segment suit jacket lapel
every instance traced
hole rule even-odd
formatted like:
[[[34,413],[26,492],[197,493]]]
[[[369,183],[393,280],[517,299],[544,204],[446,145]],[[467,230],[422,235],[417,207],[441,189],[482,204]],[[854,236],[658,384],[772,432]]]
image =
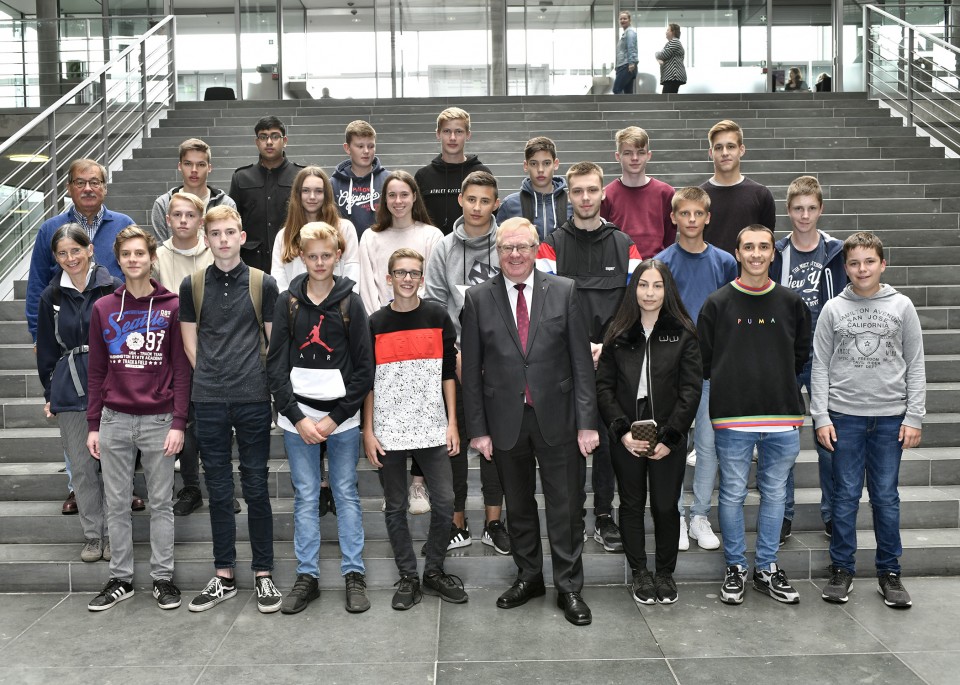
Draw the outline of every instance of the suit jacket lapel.
[[[549,285],[547,280],[540,271],[535,270],[534,275],[533,291],[530,306],[530,326],[527,343],[527,350],[532,349],[534,339],[538,330],[544,303]]]
[[[506,328],[510,333],[512,340],[522,355],[524,353],[520,341],[517,327],[506,290],[505,280],[501,273],[491,279],[492,296]],[[530,337],[528,334],[528,348],[529,350]]]

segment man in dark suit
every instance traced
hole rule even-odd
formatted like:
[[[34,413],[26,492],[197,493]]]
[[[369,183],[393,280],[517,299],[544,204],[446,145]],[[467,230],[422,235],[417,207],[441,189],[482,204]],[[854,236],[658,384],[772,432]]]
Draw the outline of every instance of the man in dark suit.
[[[599,446],[593,362],[574,281],[534,270],[539,234],[529,221],[520,217],[504,221],[496,235],[501,274],[466,291],[462,331],[462,384],[470,445],[495,462],[507,503],[513,558],[518,567],[518,580],[496,601],[500,608],[514,608],[545,594],[538,509],[535,497],[536,467],[539,463],[558,604],[569,622],[582,626],[591,623],[591,611],[580,595],[583,583],[582,554],[583,538],[581,460]]]

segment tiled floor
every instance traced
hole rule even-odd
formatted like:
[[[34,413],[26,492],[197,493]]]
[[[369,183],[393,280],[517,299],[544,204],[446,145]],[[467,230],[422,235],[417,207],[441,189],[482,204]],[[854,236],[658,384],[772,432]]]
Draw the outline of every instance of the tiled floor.
[[[813,582],[798,582],[801,604],[787,607],[750,590],[742,607],[725,606],[717,600],[718,583],[680,584],[680,603],[637,609],[625,587],[587,587],[583,595],[594,611],[594,624],[580,629],[566,623],[555,606],[554,593],[508,612],[493,605],[502,588],[472,589],[468,605],[449,605],[429,596],[410,612],[396,612],[389,607],[390,590],[371,591],[372,610],[355,616],[342,610],[342,593],[328,591],[299,616],[259,615],[250,591],[205,613],[191,614],[185,608],[163,613],[145,591],[101,614],[89,613],[85,606],[91,595],[38,594],[0,595],[0,683],[113,684],[280,683],[439,683],[629,683],[711,685],[751,682],[787,684],[915,684],[956,685],[960,680],[960,578],[906,579],[915,606],[906,612],[885,608],[870,578],[857,579],[847,606],[826,605]]]

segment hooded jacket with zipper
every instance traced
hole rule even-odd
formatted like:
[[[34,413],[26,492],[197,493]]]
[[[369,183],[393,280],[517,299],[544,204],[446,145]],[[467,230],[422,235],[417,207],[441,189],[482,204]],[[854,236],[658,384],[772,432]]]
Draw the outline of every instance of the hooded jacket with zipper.
[[[445,236],[453,231],[454,222],[464,214],[458,200],[463,181],[473,171],[485,171],[490,173],[490,169],[481,163],[476,155],[468,155],[463,163],[446,163],[439,154],[428,165],[421,168],[415,173],[415,180],[424,201],[433,225],[437,226]]]
[[[184,186],[180,185],[161,195],[155,200],[151,215],[151,223],[153,231],[159,242],[167,241],[171,236],[171,230],[167,223],[166,219],[173,194],[183,191]],[[205,211],[221,205],[236,208],[236,204],[233,199],[222,190],[208,185],[209,196],[206,204]]]
[[[94,304],[90,325],[89,400],[86,412],[90,431],[99,431],[103,406],[121,413],[142,416],[173,413],[172,430],[185,430],[190,400],[191,368],[183,346],[180,329],[178,296],[151,278],[154,292],[142,298],[135,297],[123,286]]]
[[[267,374],[278,412],[290,425],[278,421],[279,426],[294,433],[297,422],[308,416],[315,419],[327,415],[341,428],[346,421],[356,418],[365,397],[373,386],[374,366],[368,321],[361,298],[352,292],[355,283],[350,279],[334,277],[334,287],[321,304],[314,304],[306,295],[308,273],[294,277],[289,290],[281,293],[276,303],[267,362]],[[349,316],[349,332],[345,328],[341,300]]]
[[[503,201],[497,213],[497,222],[501,223],[510,218],[524,216],[523,207],[525,198],[530,206],[530,215],[525,217],[535,225],[541,242],[572,216],[572,205],[567,202],[566,193],[566,180],[561,176],[553,176],[553,189],[551,193],[541,193],[534,190],[529,177],[523,179],[520,191],[507,196]]]
[[[567,221],[540,244],[537,254],[537,269],[572,279],[576,284],[589,337],[592,343],[602,343],[606,329],[616,313],[632,272],[640,262],[640,255],[631,239],[612,223],[604,222],[598,229],[591,231],[576,228],[571,221]]]
[[[491,217],[489,232],[481,236],[471,237],[465,232],[463,216],[455,222],[452,233],[442,238],[432,251],[426,271],[429,275],[425,280],[425,297],[445,303],[459,342],[461,329],[460,315],[464,304],[464,292],[469,287],[486,281],[499,273],[499,256],[496,247],[497,220]]]
[[[40,296],[36,350],[38,371],[44,390],[45,400],[51,403],[51,413],[86,410],[88,397],[88,352],[82,351],[89,343],[90,322],[94,304],[100,298],[122,286],[123,282],[114,276],[103,266],[95,265],[82,292],[61,285],[62,273],[56,275]],[[84,395],[80,397],[76,391],[70,367],[68,353],[74,349],[73,364]],[[55,290],[59,290],[59,305],[54,305]],[[66,350],[62,348],[56,338],[57,330]],[[58,320],[55,322],[56,306],[60,306]]]
[[[619,444],[622,436],[630,431],[631,422],[641,419],[637,411],[637,397],[641,371],[649,358],[646,394],[653,418],[657,423],[657,439],[669,448],[672,454],[685,454],[686,436],[698,410],[702,386],[702,366],[697,336],[669,314],[661,313],[648,339],[644,334],[641,323],[637,321],[631,328],[603,347],[597,368],[597,401],[601,416],[613,439]]]
[[[382,199],[382,185],[390,172],[381,165],[378,157],[373,157],[371,172],[361,177],[352,173],[352,163],[350,158],[339,163],[331,177],[335,201],[341,217],[350,220],[354,225],[358,240],[363,232],[376,221],[376,212]]]

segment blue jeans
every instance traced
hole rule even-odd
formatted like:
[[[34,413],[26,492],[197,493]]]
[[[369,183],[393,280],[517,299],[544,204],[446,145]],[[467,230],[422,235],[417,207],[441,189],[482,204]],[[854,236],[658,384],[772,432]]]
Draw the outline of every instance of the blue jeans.
[[[628,64],[624,64],[615,68],[615,79],[613,87],[613,94],[632,94],[637,72],[635,68],[634,72],[629,71]]]
[[[818,455],[818,462],[819,480],[821,491],[821,499],[820,508],[821,518],[824,523],[830,522],[833,517],[832,512],[834,495],[833,454],[821,446],[816,440],[814,440]],[[793,521],[795,509],[794,488],[794,473],[791,469],[787,485],[787,499],[785,507],[784,518]],[[808,361],[798,377],[798,384],[806,389],[809,398],[811,392],[810,385],[812,361]]]
[[[341,575],[353,572],[366,573],[363,560],[364,534],[358,488],[357,465],[359,453],[359,427],[329,435],[326,441],[329,482],[336,505],[339,542],[342,556]],[[297,573],[319,577],[320,530],[319,501],[321,478],[320,444],[307,445],[298,433],[285,430],[283,436],[294,489],[294,547],[298,562]]]
[[[900,502],[898,490],[898,478],[902,452],[899,434],[904,415],[879,417],[855,416],[831,412],[830,416],[837,438],[833,455],[833,472],[835,487],[833,514],[833,534],[830,546],[831,561],[834,566],[855,573],[855,554],[857,549],[856,522],[865,476],[873,517],[873,526],[877,545],[875,566],[878,575],[892,572],[898,574],[901,570],[898,559],[902,552],[900,533]]]
[[[703,385],[700,403],[698,407],[694,428],[694,445],[697,456],[696,464],[694,468],[693,489],[694,501],[691,507],[691,516],[699,515],[707,516],[710,511],[712,494],[715,488],[718,468],[714,432],[710,419],[709,412],[710,380],[703,380]],[[681,485],[681,494],[678,504],[679,511],[682,517],[684,513],[683,498],[683,491]]]
[[[233,510],[234,482],[232,463],[232,427],[235,431],[239,456],[239,468],[243,498],[247,506],[248,529],[252,554],[252,571],[271,571],[273,567],[273,521],[268,489],[268,462],[270,442],[271,407],[269,402],[234,403],[230,402],[198,402],[194,404],[197,437],[208,495],[215,567],[219,569],[234,568],[236,564],[236,518]]]
[[[755,569],[768,570],[776,561],[785,500],[787,477],[799,453],[799,429],[780,432],[751,432],[723,429],[715,432],[715,443],[720,467],[719,518],[726,564],[746,566],[746,548],[743,506],[747,493],[747,485],[754,445],[758,447],[757,486],[761,497],[758,518]]]

